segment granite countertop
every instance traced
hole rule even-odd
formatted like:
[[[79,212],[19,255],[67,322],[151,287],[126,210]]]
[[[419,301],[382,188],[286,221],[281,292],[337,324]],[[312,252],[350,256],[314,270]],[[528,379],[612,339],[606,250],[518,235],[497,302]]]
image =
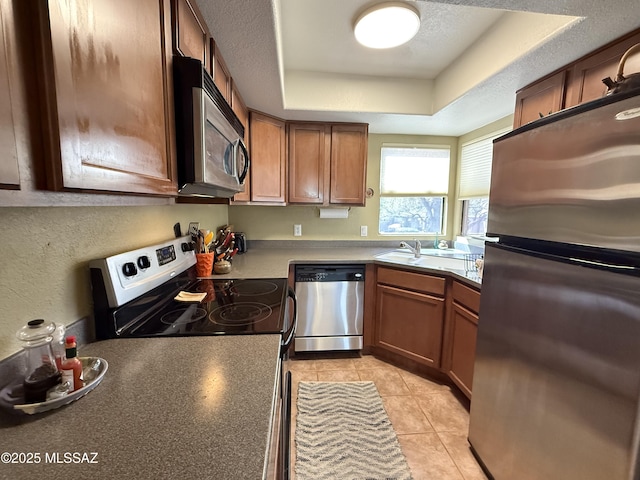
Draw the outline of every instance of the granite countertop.
[[[275,399],[276,376],[278,371],[280,335],[252,335],[247,336],[225,336],[119,339],[96,342],[82,347],[79,356],[98,356],[107,360],[109,367],[101,384],[82,398],[60,409],[32,416],[16,417],[4,411],[0,416],[1,452],[40,453],[40,463],[12,464],[0,463],[0,479],[65,479],[163,478],[262,479]],[[86,453],[98,463],[62,463],[66,452]],[[59,454],[60,463],[46,462],[45,454]]]
[[[413,271],[451,276],[477,289],[481,289],[481,281],[476,274],[468,274],[463,270],[455,270],[437,267],[429,268],[408,265],[395,262],[385,261],[379,259],[375,256],[398,249],[391,247],[348,247],[334,246],[332,247],[297,247],[277,248],[269,247],[251,248],[248,252],[234,256],[232,263],[232,271],[227,274],[214,274],[206,278],[218,279],[229,278],[237,279],[252,278],[288,278],[289,264],[312,263],[373,263],[398,267]],[[423,260],[429,257],[423,254]]]

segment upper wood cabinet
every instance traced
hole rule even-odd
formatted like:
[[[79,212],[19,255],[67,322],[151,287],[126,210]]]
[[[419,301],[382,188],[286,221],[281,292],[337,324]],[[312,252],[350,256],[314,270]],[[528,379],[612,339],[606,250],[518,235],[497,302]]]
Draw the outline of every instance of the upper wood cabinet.
[[[0,4],[0,188],[9,189],[20,189],[20,176],[18,159],[16,127],[12,107],[12,92],[10,72],[16,71],[18,67],[12,60],[8,42],[12,37],[13,28],[11,6],[10,2],[3,0]]]
[[[169,0],[80,0],[71,3],[60,0],[36,2],[39,29],[38,60],[40,71],[38,75],[42,92],[42,122],[44,126],[48,187],[57,190],[79,190],[171,196],[177,195],[173,117],[173,94],[171,64],[171,6]]]
[[[365,206],[365,193],[366,171],[368,139],[368,126],[361,124],[341,124],[332,126],[331,159],[331,179],[330,204],[339,204],[359,206]]]
[[[310,122],[290,122],[288,126],[289,144],[289,203],[328,205],[345,205],[364,206],[367,156],[368,126],[364,124],[329,124]]]
[[[563,107],[565,84],[565,71],[557,73],[546,79],[538,82],[534,85],[518,92],[516,96],[516,105],[514,115],[514,125],[520,126],[561,110]]]
[[[243,99],[236,85],[232,79],[231,84],[231,100],[230,104],[232,109],[242,124],[245,128],[245,143],[248,139],[247,133],[249,126],[249,112]]]
[[[289,160],[289,203],[318,204],[328,203],[330,182],[331,126],[326,124],[312,123],[288,123],[288,132],[289,148],[288,152]]]
[[[172,0],[173,38],[174,52],[179,55],[199,59],[205,67],[207,71],[211,71],[210,34],[201,13],[198,8],[194,0]]]
[[[232,104],[232,79],[218,46],[212,38],[210,47],[212,55],[211,63],[212,69],[212,75],[215,84],[229,104]]]
[[[555,72],[525,87],[517,92],[514,116],[514,128],[518,127],[554,112],[600,98],[606,94],[606,88],[601,79],[608,77],[615,78],[620,59],[625,52],[632,46],[640,42],[640,29],[622,37],[585,56]],[[626,74],[640,71],[640,55],[635,55],[628,59],[625,69]]]
[[[615,80],[616,74],[621,57],[630,47],[640,42],[640,31],[629,37],[625,37],[613,44],[595,52],[587,57],[576,62],[570,72],[570,81],[567,86],[565,108],[600,98],[606,93],[606,87],[601,80],[610,77]],[[625,73],[628,74],[640,71],[640,55],[635,55],[628,59],[625,65]]]
[[[250,111],[250,123],[251,177],[251,189],[250,196],[252,202],[282,203],[286,202],[286,125],[284,121],[255,111]]]

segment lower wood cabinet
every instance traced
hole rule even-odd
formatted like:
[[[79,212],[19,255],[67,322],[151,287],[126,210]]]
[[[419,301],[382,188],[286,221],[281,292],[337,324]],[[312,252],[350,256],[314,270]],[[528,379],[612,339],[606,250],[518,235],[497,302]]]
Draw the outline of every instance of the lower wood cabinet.
[[[378,266],[375,271],[375,292],[376,298],[373,319],[365,330],[365,338],[372,338],[372,351],[383,356],[389,355],[392,361],[416,371],[421,371],[442,381],[445,375],[470,399],[473,379],[480,300],[480,291],[449,276],[439,276]],[[373,328],[372,336],[366,331]]]
[[[377,274],[376,303],[374,346],[402,356],[421,364],[436,368],[440,367],[444,318],[444,290],[445,278],[386,268],[378,268]]]
[[[474,365],[475,359],[477,331],[479,319],[478,315],[480,300],[480,292],[454,280],[450,288],[449,305],[444,339],[443,370],[468,398],[471,398]]]

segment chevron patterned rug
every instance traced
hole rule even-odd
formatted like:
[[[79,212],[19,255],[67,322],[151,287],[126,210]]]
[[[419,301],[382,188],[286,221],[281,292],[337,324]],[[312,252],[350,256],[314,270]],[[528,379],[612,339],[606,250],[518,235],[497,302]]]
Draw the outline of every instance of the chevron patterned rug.
[[[341,383],[319,382],[300,382],[298,391],[296,433],[296,463],[295,470],[297,480],[411,480],[411,474],[374,382],[349,382]]]

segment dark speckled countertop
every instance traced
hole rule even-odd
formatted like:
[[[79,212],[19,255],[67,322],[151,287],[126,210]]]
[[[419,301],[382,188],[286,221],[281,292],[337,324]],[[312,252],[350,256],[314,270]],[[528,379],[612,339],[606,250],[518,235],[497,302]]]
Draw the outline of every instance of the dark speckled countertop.
[[[253,335],[109,340],[94,343],[81,348],[79,356],[98,356],[107,360],[109,367],[102,383],[84,397],[62,408],[33,416],[15,417],[5,412],[0,415],[0,452],[40,453],[40,463],[24,464],[0,463],[0,479],[123,479],[262,479],[272,416],[280,340],[280,335]],[[66,452],[97,453],[96,464],[46,463],[46,454],[58,453],[62,463]]]

